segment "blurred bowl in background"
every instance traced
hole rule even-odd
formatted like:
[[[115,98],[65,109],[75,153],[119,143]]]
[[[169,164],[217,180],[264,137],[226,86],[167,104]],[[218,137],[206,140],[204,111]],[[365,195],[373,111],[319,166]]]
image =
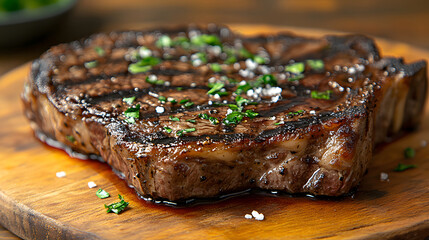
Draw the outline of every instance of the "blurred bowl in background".
[[[78,0],[49,0],[23,0],[24,4],[19,5],[20,0],[0,0],[0,47],[13,47],[23,45],[43,36],[53,30],[63,22],[67,15],[76,4]]]

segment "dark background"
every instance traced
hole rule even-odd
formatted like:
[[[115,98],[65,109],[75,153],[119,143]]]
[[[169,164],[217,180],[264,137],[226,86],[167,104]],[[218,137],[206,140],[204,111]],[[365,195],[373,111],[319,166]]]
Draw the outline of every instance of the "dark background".
[[[214,1],[194,0],[182,0],[178,1],[168,0],[80,0],[69,16],[67,21],[61,22],[60,27],[49,35],[24,46],[5,49],[0,49],[0,75],[37,57],[52,45],[81,38],[96,32],[154,26],[190,23],[259,24],[327,29],[348,32],[356,32],[406,43],[413,46],[429,50],[429,0],[360,0],[356,1],[344,0],[264,0],[218,0]],[[16,239],[16,237],[0,226],[0,239]]]

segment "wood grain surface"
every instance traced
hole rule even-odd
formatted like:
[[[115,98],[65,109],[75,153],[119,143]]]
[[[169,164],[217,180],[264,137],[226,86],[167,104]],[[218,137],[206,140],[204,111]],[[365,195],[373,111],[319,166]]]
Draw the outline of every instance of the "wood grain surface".
[[[354,197],[332,200],[317,200],[303,197],[248,195],[211,204],[178,209],[148,203],[138,198],[135,193],[104,164],[98,162],[73,159],[62,151],[46,146],[35,139],[28,123],[23,114],[19,97],[23,82],[28,74],[29,65],[27,64],[10,72],[0,79],[0,223],[21,238],[30,239],[98,239],[198,239],[384,239],[395,238],[422,239],[429,236],[429,147],[421,147],[422,141],[429,141],[429,116],[427,107],[423,124],[419,130],[378,148],[368,172]],[[406,60],[429,59],[429,52],[403,44],[390,42],[378,39],[383,55],[403,56]],[[130,204],[129,208],[120,215],[106,213],[103,205],[117,201],[117,194],[121,194]],[[237,25],[232,28],[248,34],[286,30],[276,27],[250,25]],[[96,189],[88,189],[88,181],[94,181],[97,185],[110,193],[112,197],[101,200],[95,196]],[[253,210],[257,210],[265,215],[265,221],[248,220],[243,216]],[[417,164],[417,168],[401,172],[392,171],[398,163]],[[403,151],[407,146],[417,149],[416,158],[404,160]],[[326,31],[289,28],[301,34],[318,35]],[[383,182],[379,180],[381,171],[389,174],[389,182]],[[65,171],[68,176],[59,179],[54,175],[59,171]]]

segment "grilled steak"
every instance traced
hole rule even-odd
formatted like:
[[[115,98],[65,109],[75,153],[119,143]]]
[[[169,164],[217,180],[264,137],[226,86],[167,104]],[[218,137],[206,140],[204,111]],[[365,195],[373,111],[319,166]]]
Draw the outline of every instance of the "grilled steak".
[[[53,47],[33,62],[31,73],[23,94],[25,113],[38,136],[57,141],[82,154],[100,156],[115,170],[142,196],[177,201],[193,198],[204,198],[256,188],[317,195],[338,196],[347,193],[360,182],[371,158],[374,145],[405,129],[411,129],[418,125],[426,95],[426,62],[421,61],[406,65],[401,59],[381,58],[373,40],[361,35],[329,36],[318,38],[306,38],[287,33],[273,35],[245,36],[234,33],[227,28],[214,26],[202,27],[193,26],[180,29],[139,32],[133,31],[94,35],[87,39]]]

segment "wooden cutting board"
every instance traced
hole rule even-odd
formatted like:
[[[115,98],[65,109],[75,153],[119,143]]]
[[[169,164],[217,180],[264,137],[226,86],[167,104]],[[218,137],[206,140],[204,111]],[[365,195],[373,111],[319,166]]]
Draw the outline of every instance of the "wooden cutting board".
[[[429,235],[429,147],[421,147],[421,141],[429,141],[429,113],[427,108],[423,123],[419,131],[407,135],[387,145],[378,148],[368,172],[354,197],[334,200],[317,200],[303,197],[248,195],[210,204],[179,209],[151,204],[139,199],[131,188],[115,175],[107,165],[94,161],[73,159],[62,151],[46,146],[34,138],[28,122],[23,116],[20,95],[23,83],[29,72],[29,63],[10,72],[0,79],[0,223],[18,236],[28,239],[60,238],[103,239],[252,239],[367,239],[394,238],[421,239]],[[384,55],[404,56],[406,60],[429,59],[429,52],[403,44],[377,40]],[[103,205],[118,201],[117,194],[122,194],[131,205],[121,215],[107,214]],[[234,26],[233,28],[244,33],[272,32],[285,29],[278,27],[256,26]],[[100,187],[108,191],[113,197],[101,200],[95,196],[96,189],[89,189],[86,184],[92,180]],[[265,215],[265,221],[248,220],[243,216],[255,209]],[[419,167],[402,172],[392,171],[399,162],[413,164]],[[403,156],[403,151],[407,146],[417,149],[416,157],[407,161]],[[319,35],[328,32],[316,30],[291,29],[297,33],[309,35]],[[381,172],[388,172],[390,181],[384,182],[379,181]],[[55,177],[58,171],[65,171],[68,175],[63,178]]]

